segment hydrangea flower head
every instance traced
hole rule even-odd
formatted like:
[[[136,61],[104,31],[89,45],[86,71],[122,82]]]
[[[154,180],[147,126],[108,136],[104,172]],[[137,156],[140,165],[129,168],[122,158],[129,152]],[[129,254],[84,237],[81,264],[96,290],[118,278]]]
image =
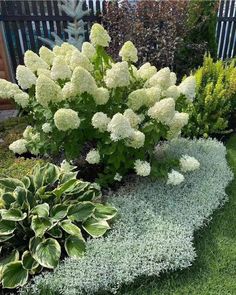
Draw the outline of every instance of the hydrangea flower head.
[[[63,56],[58,56],[54,58],[51,70],[51,78],[54,80],[63,80],[70,79],[72,74],[72,73]]]
[[[98,150],[94,149],[90,150],[86,157],[86,161],[90,164],[98,164],[100,161],[100,155]]]
[[[145,140],[145,134],[141,132],[138,130],[134,130],[133,134],[132,135],[128,140],[127,142],[127,146],[134,147],[132,148],[138,149],[144,146]]]
[[[134,111],[138,111],[141,107],[145,105],[148,99],[146,89],[137,89],[130,93],[128,97],[128,104],[129,108],[130,108]]]
[[[94,114],[92,118],[92,125],[96,130],[97,128],[100,132],[104,132],[107,131],[108,125],[111,120],[105,113],[101,112],[98,112]]]
[[[138,159],[138,160],[135,161],[134,166],[135,171],[137,175],[145,177],[149,175],[150,175],[151,169],[151,168],[150,164],[146,161],[142,161]]]
[[[13,142],[13,143],[9,145],[9,149],[15,153],[15,154],[19,154],[19,155],[23,154],[27,152],[27,148],[26,147],[27,141],[24,139],[20,139]]]
[[[97,89],[96,81],[95,80],[91,74],[85,69],[82,67],[79,66],[75,68],[72,75],[71,81],[73,89],[73,93],[80,94],[82,94],[86,92],[92,95],[94,94]]]
[[[172,185],[178,185],[183,182],[185,178],[184,177],[182,174],[175,170],[172,170],[171,173],[168,173],[168,177],[167,184]]]
[[[138,60],[138,52],[136,48],[132,42],[130,41],[126,41],[128,42],[125,42],[121,49],[119,53],[119,56],[122,57],[122,61],[124,61],[136,63]]]
[[[181,83],[178,87],[179,90],[181,94],[185,95],[187,98],[188,99],[191,101],[195,98],[195,96],[196,80],[194,76],[190,76],[181,82]]]
[[[83,42],[82,47],[82,51],[83,55],[84,55],[90,60],[92,60],[96,54],[96,50],[92,44],[88,42]]]
[[[51,50],[44,46],[42,46],[39,51],[39,55],[41,58],[42,59],[49,65],[51,66],[53,63],[53,62],[55,55]]]
[[[29,102],[29,97],[28,93],[26,93],[22,91],[18,92],[14,95],[14,98],[15,102],[23,108],[26,108],[28,106]]]
[[[107,88],[101,87],[100,88],[96,88],[96,90],[94,90],[93,95],[95,102],[98,105],[103,105],[107,103],[109,99],[109,92]]]
[[[52,127],[50,123],[45,123],[42,125],[42,129],[44,133],[48,133],[52,132]]]
[[[28,68],[22,65],[19,65],[16,70],[16,78],[20,87],[23,89],[28,89],[32,86],[35,85],[37,79],[34,73]]]
[[[49,67],[49,65],[41,58],[35,53],[33,51],[29,50],[28,49],[25,53],[24,58],[24,62],[26,67],[28,68],[33,72],[35,72],[40,68],[48,69]]]
[[[168,88],[171,84],[173,82],[173,78],[171,82],[171,80],[170,73],[171,75],[170,69],[167,67],[164,68],[160,70],[149,79],[145,84],[146,87],[158,86],[164,90]]]
[[[120,113],[116,113],[111,120],[108,125],[108,130],[111,134],[111,138],[113,141],[117,141],[123,139],[131,137],[134,131],[131,126],[130,122],[129,121],[125,116]]]
[[[128,63],[125,61],[121,62],[120,62],[113,64],[112,63],[112,68],[107,70],[104,79],[105,82],[107,87],[110,88],[125,87],[129,85],[130,83],[130,75],[128,67]]]
[[[168,125],[172,120],[175,114],[175,102],[173,98],[165,98],[156,103],[155,105],[148,110],[148,114],[151,118],[156,120],[164,124],[166,124]]]
[[[57,110],[55,114],[54,115],[54,122],[58,130],[65,131],[72,129],[76,129],[78,128],[80,124],[80,120],[78,116],[78,113],[71,109],[66,109],[62,108],[62,109]]]
[[[193,170],[199,169],[200,165],[199,161],[195,158],[187,155],[183,155],[180,159],[180,167],[182,172],[195,171]]]
[[[55,103],[59,102],[63,99],[62,92],[60,86],[56,84],[53,80],[43,74],[39,76],[36,82],[36,99],[42,106],[47,107],[49,102],[51,102]]]
[[[77,67],[79,66],[84,68],[85,69],[90,72],[93,70],[93,66],[90,62],[90,61],[87,56],[82,53],[78,50],[74,50],[71,55],[70,57],[70,61],[69,61],[71,69],[73,70]]]
[[[137,128],[140,123],[141,123],[141,119],[140,119],[139,115],[138,115],[131,109],[126,109],[124,113],[124,117],[126,117],[129,121],[130,123],[132,128]]]
[[[111,40],[111,39],[108,33],[100,24],[96,23],[91,27],[90,38],[89,36],[91,43],[95,46],[97,46],[108,47]]]
[[[149,79],[158,72],[157,71],[157,70],[155,66],[150,66],[152,65],[148,62],[146,63],[139,68],[138,73],[139,77],[144,80],[145,80],[145,81]]]

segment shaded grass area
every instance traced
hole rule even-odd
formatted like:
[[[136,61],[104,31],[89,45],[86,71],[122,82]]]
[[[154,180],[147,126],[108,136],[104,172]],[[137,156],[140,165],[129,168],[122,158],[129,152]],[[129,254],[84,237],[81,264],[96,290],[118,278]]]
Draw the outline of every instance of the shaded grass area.
[[[236,295],[236,179],[231,182],[227,190],[229,200],[224,207],[216,211],[213,215],[212,221],[204,228],[199,231],[195,234],[195,246],[198,257],[191,268],[169,274],[162,275],[159,279],[153,278],[140,278],[133,284],[122,288],[118,294],[121,295],[194,295]],[[233,135],[226,144],[227,148],[227,156],[229,164],[234,173],[236,174],[236,135]]]

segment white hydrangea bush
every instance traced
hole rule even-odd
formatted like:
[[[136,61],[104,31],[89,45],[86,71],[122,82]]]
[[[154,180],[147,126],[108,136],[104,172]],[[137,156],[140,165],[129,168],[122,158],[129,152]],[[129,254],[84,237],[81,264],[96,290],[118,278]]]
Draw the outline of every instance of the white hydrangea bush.
[[[31,114],[34,124],[29,136],[24,138],[24,142],[14,144],[9,148],[17,153],[29,152],[39,155],[51,155],[63,152],[68,160],[78,158],[82,155],[87,158],[88,165],[100,165],[100,174],[101,183],[113,182],[115,178],[119,180],[129,172],[134,170],[139,175],[145,177],[153,173],[153,148],[160,141],[175,138],[181,134],[181,130],[188,122],[188,114],[178,112],[176,105],[179,97],[186,101],[194,99],[195,89],[195,79],[191,76],[186,78],[180,85],[176,85],[176,76],[168,67],[158,70],[148,62],[137,69],[134,64],[138,61],[138,53],[133,43],[128,40],[121,48],[119,54],[121,60],[115,63],[105,51],[109,45],[110,37],[105,29],[100,24],[93,24],[90,35],[90,42],[84,42],[81,52],[70,43],[64,43],[60,46],[56,46],[51,50],[43,46],[39,51],[39,55],[31,51],[26,51],[24,59],[24,65],[19,65],[16,72],[18,85],[0,79],[0,98],[13,98],[17,104]],[[93,152],[87,156],[86,144]],[[96,157],[94,151],[98,152]]]
[[[179,158],[185,171],[195,169],[192,173],[185,173],[186,180],[180,186],[168,185],[163,181],[158,180],[154,182],[141,178],[134,178],[119,189],[111,198],[111,202],[118,209],[120,218],[116,220],[108,236],[88,241],[87,251],[85,256],[78,261],[70,259],[65,259],[54,272],[49,272],[36,277],[30,286],[21,291],[21,295],[56,294],[70,295],[107,294],[106,290],[116,294],[117,289],[123,285],[131,283],[139,277],[148,276],[158,276],[162,273],[188,267],[192,264],[196,257],[194,238],[194,232],[209,221],[212,213],[217,207],[222,206],[227,199],[225,188],[232,179],[233,175],[228,166],[225,156],[226,150],[223,144],[213,140],[198,140],[176,139],[166,146],[167,154]],[[172,181],[176,183],[182,179],[176,173],[171,176]],[[201,169],[198,169],[197,162],[191,158],[198,159],[201,164]]]

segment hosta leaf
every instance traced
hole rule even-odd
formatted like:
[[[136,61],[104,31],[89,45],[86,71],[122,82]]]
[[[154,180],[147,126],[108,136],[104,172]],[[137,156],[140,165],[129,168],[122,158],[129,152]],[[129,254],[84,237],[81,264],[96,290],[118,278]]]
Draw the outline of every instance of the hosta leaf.
[[[96,219],[103,219],[108,220],[113,218],[117,213],[117,212],[116,208],[113,207],[108,205],[96,204],[96,208],[94,212],[94,215]]]
[[[5,266],[3,270],[2,281],[3,288],[7,288],[12,289],[17,287],[22,286],[26,284],[28,279],[28,271],[23,268],[23,265],[21,261],[16,261],[18,262],[11,262]]]
[[[15,228],[15,222],[12,221],[2,220],[0,222],[0,236],[3,235],[3,236],[10,235],[14,232]]]
[[[63,194],[64,193],[68,191],[70,191],[70,189],[73,189],[74,185],[77,181],[77,179],[72,179],[68,181],[61,185],[57,188],[52,191],[57,197],[61,197]]]
[[[80,239],[83,239],[82,236],[80,228],[74,224],[69,220],[65,220],[59,223],[59,224],[64,231],[71,235],[77,236],[82,238]]]
[[[0,178],[0,187],[4,188],[5,192],[13,192],[19,185],[19,187],[23,187],[24,189],[24,183],[21,181],[20,180],[8,177],[9,178]]]
[[[58,167],[57,166],[50,163],[48,163],[47,165],[46,163],[46,168],[43,179],[43,185],[53,184],[54,182],[58,180],[60,173],[60,171]]]
[[[73,205],[69,208],[68,213],[68,217],[72,220],[78,221],[83,221],[90,217],[93,213],[95,209],[95,205],[93,203],[89,202],[82,202],[75,205]]]
[[[37,215],[39,217],[48,217],[49,215],[49,205],[47,203],[43,203],[43,204],[38,205],[34,207],[31,211],[31,213]]]
[[[31,184],[31,180],[29,176],[24,176],[22,180],[22,181],[27,189],[29,188]]]
[[[11,262],[13,262],[19,260],[19,252],[16,250],[14,250],[11,254],[4,258],[0,260],[0,282],[2,278],[2,272],[5,265]]]
[[[55,238],[61,238],[62,236],[62,232],[60,228],[56,225],[49,230],[47,232],[49,235]]]
[[[86,245],[84,240],[82,240],[76,236],[70,236],[66,239],[65,244],[65,249],[68,255],[69,256],[75,258],[80,258],[84,253],[86,249]]]
[[[2,196],[2,198],[4,202],[6,208],[7,208],[16,200],[13,194],[14,193],[9,192],[8,193],[4,193]]]
[[[34,237],[30,239],[29,244],[29,249],[32,256],[34,257],[35,252],[38,245],[40,243],[44,240],[43,239],[39,237]]]
[[[22,262],[24,269],[29,270],[31,270],[38,267],[39,264],[36,261],[32,256],[29,251],[25,251],[22,256]]]
[[[60,245],[57,241],[57,240],[51,238],[47,238],[49,239],[46,239],[40,243],[38,245],[36,249],[34,257],[38,263],[44,267],[52,269],[56,267],[59,261],[61,254],[61,249]]]
[[[19,221],[23,220],[27,217],[27,213],[23,213],[21,210],[13,208],[7,210],[6,209],[2,209],[1,212],[1,214],[2,220],[15,221]]]
[[[52,223],[48,218],[35,216],[32,219],[31,224],[31,228],[35,233],[36,237],[43,237],[44,234],[49,227],[52,226]]]
[[[27,196],[28,190],[22,187],[19,187],[19,186],[15,189],[14,193],[15,193],[18,204],[21,206],[25,203],[27,202]]]
[[[32,276],[33,275],[40,273],[43,269],[43,268],[39,263],[38,266],[35,268],[30,270],[29,272]]]
[[[87,233],[91,235],[91,236],[95,238],[95,237],[99,237],[101,236],[110,228],[108,222],[104,220],[98,220],[92,217],[85,221],[85,222],[83,225],[83,227]]]
[[[10,235],[8,235],[2,236],[0,234],[0,243],[2,243],[12,238],[13,236],[14,238],[14,234]]]
[[[77,175],[77,172],[68,172],[68,173],[61,175],[60,179],[60,183],[63,184],[72,179],[76,179]]]
[[[68,207],[67,205],[60,204],[56,205],[52,208],[50,216],[55,220],[60,220],[62,219],[67,215]]]

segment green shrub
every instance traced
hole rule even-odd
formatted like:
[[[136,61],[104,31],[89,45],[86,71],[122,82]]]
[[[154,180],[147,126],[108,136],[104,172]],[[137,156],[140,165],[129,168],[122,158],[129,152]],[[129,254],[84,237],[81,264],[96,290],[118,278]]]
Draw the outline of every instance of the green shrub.
[[[205,56],[203,66],[195,72],[196,84],[196,96],[194,101],[181,109],[181,110],[189,113],[189,124],[184,128],[183,133],[186,136],[194,137],[194,136],[198,137],[202,136],[207,137],[215,134],[224,132],[228,127],[228,121],[235,108],[236,98],[236,74],[235,59],[229,65],[220,60],[216,62],[209,56]]]
[[[95,202],[99,198],[101,193],[99,187],[95,184],[87,183],[76,179],[77,173],[70,171],[69,167],[65,165],[61,168],[49,163],[43,166],[36,165],[32,171],[32,175],[28,175],[20,180],[12,178],[0,178],[1,198],[5,207],[0,210],[1,219],[0,222],[0,241],[2,252],[0,263],[0,277],[3,288],[13,288],[24,285],[27,281],[29,275],[33,275],[41,271],[43,267],[51,269],[56,267],[61,256],[61,246],[63,245],[66,253],[71,257],[79,258],[84,254],[86,247],[85,240],[85,236],[100,237],[110,228],[107,221],[116,215],[116,209],[110,206],[106,206]]]
[[[111,203],[118,208],[120,217],[113,225],[112,229],[107,236],[88,242],[86,255],[78,261],[67,259],[52,273],[37,276],[28,288],[28,293],[24,291],[20,294],[59,294],[68,295],[95,294],[99,290],[102,295],[107,290],[115,293],[122,284],[129,284],[139,277],[146,276],[158,276],[165,271],[172,271],[190,266],[196,257],[193,239],[193,232],[203,225],[205,220],[209,220],[213,210],[224,203],[227,198],[225,188],[233,176],[227,164],[225,157],[226,149],[222,144],[214,140],[193,140],[182,139],[171,142],[167,150],[168,155],[178,158],[182,155],[188,154],[198,159],[201,164],[201,168],[185,175],[186,181],[178,186],[168,186],[162,181],[151,182],[140,178],[131,180],[124,186],[119,189],[112,198]]]

